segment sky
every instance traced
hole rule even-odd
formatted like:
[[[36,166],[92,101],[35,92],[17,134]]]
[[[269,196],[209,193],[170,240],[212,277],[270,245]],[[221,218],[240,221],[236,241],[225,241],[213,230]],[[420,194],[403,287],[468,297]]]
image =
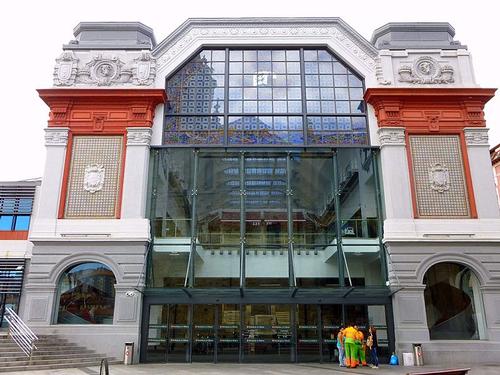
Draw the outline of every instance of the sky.
[[[47,127],[48,109],[38,96],[36,89],[51,87],[55,59],[62,53],[62,45],[73,39],[72,29],[81,21],[139,21],[153,28],[158,44],[188,18],[205,17],[340,17],[369,41],[375,29],[389,22],[403,22],[432,21],[449,22],[456,30],[455,39],[466,45],[472,54],[476,80],[482,88],[500,88],[500,49],[498,45],[498,9],[495,2],[490,0],[477,0],[473,2],[441,0],[399,1],[370,0],[359,1],[317,0],[288,1],[274,0],[231,0],[190,1],[114,0],[102,1],[88,0],[77,2],[54,0],[34,1],[19,0],[0,2],[0,44],[2,51],[0,58],[0,108],[2,116],[0,120],[0,181],[12,181],[42,177],[45,161],[44,133],[43,129]],[[500,91],[486,106],[485,111],[491,147],[500,143]]]

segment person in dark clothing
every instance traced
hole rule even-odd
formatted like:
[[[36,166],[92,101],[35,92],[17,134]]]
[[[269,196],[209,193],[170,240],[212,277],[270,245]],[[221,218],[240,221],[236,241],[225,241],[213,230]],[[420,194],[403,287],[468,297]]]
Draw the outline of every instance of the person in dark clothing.
[[[379,362],[377,354],[378,344],[377,335],[375,327],[371,326],[369,326],[369,334],[367,340],[367,345],[370,349],[371,361],[371,367],[374,368],[378,368]]]

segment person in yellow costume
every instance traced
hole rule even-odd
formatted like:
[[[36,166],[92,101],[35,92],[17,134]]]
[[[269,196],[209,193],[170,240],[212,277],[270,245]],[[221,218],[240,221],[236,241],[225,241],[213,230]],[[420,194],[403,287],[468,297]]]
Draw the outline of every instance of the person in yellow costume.
[[[357,365],[356,345],[355,343],[357,335],[357,331],[350,323],[347,328],[344,329],[344,334],[345,340],[344,338],[345,356],[345,364],[347,368],[355,368]]]
[[[356,342],[358,355],[357,357],[359,362],[357,363],[361,362],[362,366],[367,366],[366,357],[366,344],[364,340],[364,335],[362,331],[358,329],[357,334],[357,338]]]

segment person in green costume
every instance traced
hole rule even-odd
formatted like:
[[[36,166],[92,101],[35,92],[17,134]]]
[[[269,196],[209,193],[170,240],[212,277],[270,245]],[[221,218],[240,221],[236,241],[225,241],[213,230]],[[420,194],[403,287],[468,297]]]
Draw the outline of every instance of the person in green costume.
[[[358,356],[359,360],[362,365],[363,366],[367,366],[366,357],[366,348],[364,340],[364,335],[362,331],[358,330],[357,334],[357,338],[356,342],[358,350]]]
[[[344,336],[345,356],[346,360],[345,361],[346,367],[355,368],[357,365],[356,347],[355,343],[357,331],[352,325],[348,325],[348,327],[344,329]]]

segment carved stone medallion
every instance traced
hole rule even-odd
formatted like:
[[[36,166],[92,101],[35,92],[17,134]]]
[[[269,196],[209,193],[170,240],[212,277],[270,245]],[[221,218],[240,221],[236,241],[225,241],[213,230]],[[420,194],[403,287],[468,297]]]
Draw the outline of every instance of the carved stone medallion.
[[[129,82],[132,74],[131,71],[123,68],[125,64],[116,56],[106,57],[101,54],[97,54],[86,64],[84,69],[79,70],[77,76],[77,83],[96,84],[99,86],[108,86],[115,84],[125,83]]]
[[[429,180],[431,189],[440,193],[447,191],[450,187],[450,178],[448,168],[444,165],[440,163],[436,163],[430,167],[429,172]]]
[[[84,190],[92,194],[103,189],[105,174],[105,170],[102,164],[92,164],[85,167],[85,171],[84,178]]]
[[[440,84],[453,83],[454,81],[453,75],[454,71],[452,66],[446,65],[440,66],[438,62],[429,56],[422,56],[415,61],[413,65],[404,65],[399,68],[398,72],[400,76],[399,82],[406,82],[418,84]]]

